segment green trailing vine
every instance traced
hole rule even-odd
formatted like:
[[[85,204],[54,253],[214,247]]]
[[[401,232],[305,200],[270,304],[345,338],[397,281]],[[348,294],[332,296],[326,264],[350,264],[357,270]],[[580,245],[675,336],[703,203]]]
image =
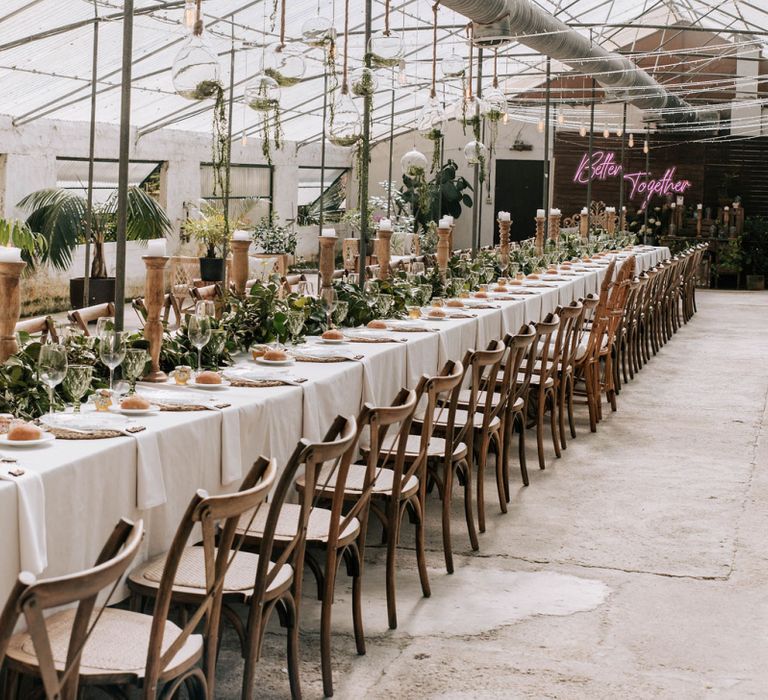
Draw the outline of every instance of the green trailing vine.
[[[442,139],[443,135],[442,130],[435,128],[426,133],[425,135],[427,139],[433,142],[433,148],[430,172],[431,174],[439,170],[441,163],[441,153]]]
[[[212,165],[213,171],[213,196],[225,196],[227,181],[226,173],[229,167],[229,140],[227,110],[224,90],[220,83],[216,83],[213,117]]]

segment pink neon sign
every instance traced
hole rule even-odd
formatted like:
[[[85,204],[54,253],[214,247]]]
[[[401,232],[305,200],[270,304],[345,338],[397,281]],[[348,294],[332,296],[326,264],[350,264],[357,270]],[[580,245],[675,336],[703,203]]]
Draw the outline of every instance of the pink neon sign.
[[[630,198],[643,197],[641,209],[645,208],[653,196],[664,196],[668,194],[681,195],[693,185],[689,180],[675,180],[676,167],[668,168],[661,178],[653,178],[649,176],[646,183],[646,172],[623,173],[623,166],[617,161],[615,152],[607,151],[595,151],[592,156],[591,177],[590,179],[590,163],[589,154],[584,154],[573,178],[573,182],[579,184],[588,184],[590,180],[595,181],[605,181],[610,178],[619,177],[623,174],[623,178],[631,184]]]

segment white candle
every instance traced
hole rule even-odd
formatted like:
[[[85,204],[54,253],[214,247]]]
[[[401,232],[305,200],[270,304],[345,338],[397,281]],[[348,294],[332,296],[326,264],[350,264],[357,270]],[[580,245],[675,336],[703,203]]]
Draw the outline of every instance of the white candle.
[[[166,240],[162,238],[160,239],[155,239],[147,241],[147,257],[166,257]]]
[[[725,212],[727,212],[731,209],[727,206],[725,206],[724,209]]]
[[[703,209],[703,205],[704,204],[700,203],[698,204],[697,205],[697,210],[701,211]]]
[[[511,219],[511,215],[509,212],[501,211],[498,213],[498,217],[499,221],[510,221]]]
[[[545,210],[543,209],[537,209],[536,217],[539,218],[544,218],[545,216]]]
[[[455,222],[454,216],[448,215],[444,217],[448,223],[449,226],[453,226]]]
[[[586,215],[588,214],[588,210],[585,206],[584,208],[582,208],[581,213],[582,215]]]
[[[390,219],[384,218],[379,221],[378,228],[379,230],[392,231],[392,223]]]
[[[238,241],[249,241],[252,237],[249,231],[240,230],[236,230],[233,234],[232,239]]]
[[[323,229],[321,233],[322,238],[323,237],[335,237],[336,233],[335,229]]]
[[[672,209],[676,209],[676,203],[674,202],[672,202],[670,206],[671,206]]]
[[[21,249],[16,247],[6,246],[4,247],[0,247],[0,262],[22,262],[21,253]]]
[[[739,208],[740,204],[739,202],[734,202],[733,204],[733,208],[735,209]]]
[[[627,207],[626,206],[622,206],[622,211],[625,212],[627,211]]]
[[[447,217],[443,217],[445,218],[440,219],[438,226],[438,228],[439,228],[443,229],[450,228],[450,223]]]

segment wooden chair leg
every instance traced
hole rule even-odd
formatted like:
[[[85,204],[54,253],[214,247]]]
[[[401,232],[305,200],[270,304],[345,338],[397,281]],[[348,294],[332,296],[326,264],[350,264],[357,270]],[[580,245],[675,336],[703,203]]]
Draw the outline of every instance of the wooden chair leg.
[[[451,528],[451,508],[453,477],[453,465],[450,464],[444,467],[442,502],[442,532],[444,556],[447,572],[451,575],[454,571],[454,567],[452,553]],[[467,488],[466,482],[464,486],[465,492]]]
[[[529,485],[529,477],[527,469],[526,447],[525,443],[526,423],[525,412],[517,413],[517,420],[520,429],[519,446],[519,459],[522,481],[525,487]]]
[[[498,453],[496,457],[496,478],[500,509],[502,513],[507,513],[507,504],[509,497],[509,490],[506,481],[506,462],[508,455],[508,450],[507,445],[508,441],[506,417],[499,428],[499,446]]]
[[[400,508],[400,504],[396,502],[392,502],[389,509],[390,515],[388,519],[388,526],[386,568],[386,591],[389,629],[397,629],[396,592],[396,578],[397,546],[402,515]]]
[[[425,494],[420,492],[420,497],[411,501],[414,507],[417,518],[416,533],[416,545],[417,563],[422,591],[424,597],[430,597],[431,593],[426,562],[425,533],[426,526],[425,519]]]
[[[573,375],[570,375],[567,382],[568,396],[568,401],[567,405],[569,425],[570,429],[571,437],[575,439],[576,435],[574,409],[574,389],[575,379]]]
[[[560,440],[557,413],[558,400],[555,392],[553,389],[548,395],[547,401],[549,402],[550,408],[550,428],[552,441],[555,452],[556,458],[561,458],[562,455],[560,445]]]
[[[563,374],[559,381],[557,397],[557,404],[560,444],[562,450],[568,449],[567,448],[565,425],[566,409],[567,385],[567,375]]]
[[[324,693],[326,697],[331,697],[333,693],[332,662],[331,655],[331,631],[332,614],[337,566],[337,558],[335,550],[326,552],[325,583],[323,599],[321,605],[321,624],[320,637],[321,659],[321,671]]]
[[[462,467],[465,471],[464,504],[465,516],[471,547],[473,551],[479,551],[479,546],[478,537],[474,520],[474,511],[472,505],[472,471],[470,463],[464,460]]]
[[[541,470],[545,470],[544,441],[544,422],[546,402],[546,395],[540,394],[539,399],[539,403],[537,409],[537,420],[536,424],[537,442],[539,465]]]
[[[286,610],[287,652],[287,664],[292,700],[301,700],[301,691],[299,661],[299,628],[297,616],[297,607],[292,595],[289,594],[283,598],[283,604]]]

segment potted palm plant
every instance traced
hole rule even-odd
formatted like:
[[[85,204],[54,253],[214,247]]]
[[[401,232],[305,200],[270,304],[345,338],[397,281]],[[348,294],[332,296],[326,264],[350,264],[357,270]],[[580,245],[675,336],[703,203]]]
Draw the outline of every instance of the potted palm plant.
[[[90,228],[90,241],[93,246],[93,256],[90,269],[89,304],[99,304],[115,300],[115,277],[109,277],[104,246],[107,241],[114,240],[117,222],[117,192],[113,192],[103,204],[93,205],[89,223],[87,202],[85,198],[69,190],[51,188],[33,192],[20,201],[18,206],[30,213],[26,222],[30,229],[40,234],[46,240],[46,246],[38,258],[42,264],[49,264],[55,269],[64,271],[70,268],[77,245],[85,243]],[[127,198],[127,228],[126,235],[128,240],[146,240],[164,237],[171,229],[171,223],[161,205],[143,190],[137,187],[129,187]],[[70,300],[73,307],[81,306],[83,300],[84,288],[84,277],[70,279]]]
[[[204,250],[204,255],[200,255],[200,271],[202,280],[208,282],[219,282],[225,280],[225,261],[223,257],[224,248],[227,237],[227,229],[223,209],[209,202],[201,202],[197,218],[190,218],[183,224],[183,235],[186,240],[196,240]]]

